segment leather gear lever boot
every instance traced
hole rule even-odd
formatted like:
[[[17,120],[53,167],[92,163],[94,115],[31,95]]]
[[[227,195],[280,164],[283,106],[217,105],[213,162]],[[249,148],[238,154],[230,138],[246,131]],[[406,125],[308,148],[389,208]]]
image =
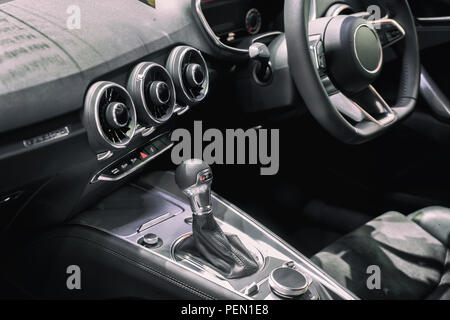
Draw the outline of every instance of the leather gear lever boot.
[[[193,240],[196,248],[203,257],[211,264],[218,269],[223,276],[230,279],[248,276],[254,273],[258,270],[258,264],[240,240],[236,235],[227,235],[223,232],[212,214],[193,216]]]
[[[193,215],[193,223],[192,225],[193,235],[182,242],[178,249],[181,252],[185,252],[194,256],[205,264],[215,269],[227,279],[231,279],[242,278],[251,275],[257,271],[259,267],[256,261],[241,241],[236,235],[229,235],[224,233],[216,221],[213,215],[210,213],[203,215]]]
[[[179,166],[176,172],[176,182],[185,195],[189,198],[193,215],[193,220],[192,229],[193,235],[182,242],[178,249],[179,251],[189,253],[199,259],[205,264],[215,269],[226,278],[231,279],[246,277],[256,272],[259,268],[257,263],[251,254],[236,235],[226,235],[222,230],[213,216],[210,198],[210,188],[212,180],[212,172],[209,166],[201,160],[188,160]]]

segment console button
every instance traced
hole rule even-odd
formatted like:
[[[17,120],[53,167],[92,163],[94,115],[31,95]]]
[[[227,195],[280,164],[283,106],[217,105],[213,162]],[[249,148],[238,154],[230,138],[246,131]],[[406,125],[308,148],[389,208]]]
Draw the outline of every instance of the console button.
[[[125,162],[121,164],[120,167],[122,171],[127,171],[129,169],[130,165],[128,162]]]
[[[297,270],[293,269],[289,267],[280,267],[274,270],[273,270],[269,277],[269,285],[272,290],[275,294],[284,298],[292,298],[297,297],[303,294],[308,291],[311,282],[307,277]]]
[[[158,149],[152,144],[154,143],[151,143],[144,148],[146,152],[148,152],[149,155],[153,155],[157,153],[158,151]]]
[[[168,134],[165,134],[160,138],[164,145],[165,144],[167,146],[171,144],[172,143],[171,138],[171,137],[170,133],[166,133]]]
[[[106,173],[107,174],[111,176],[116,176],[120,174],[121,172],[120,168],[118,167],[115,167],[108,169]]]
[[[144,151],[140,151],[139,154],[140,159],[143,160],[147,159],[149,156],[149,154],[148,153]]]
[[[259,291],[259,287],[257,283],[255,282],[253,282],[243,290],[245,295],[252,296],[258,293]]]
[[[163,143],[161,139],[157,138],[159,139],[157,139],[153,141],[152,142],[153,146],[157,148],[159,151],[167,147],[167,145]]]
[[[148,246],[152,246],[157,245],[159,241],[159,237],[155,234],[151,233],[147,234],[143,237],[143,243]]]
[[[133,166],[137,165],[140,161],[140,159],[138,155],[137,154],[133,154],[130,158],[129,161],[131,165],[132,166]]]

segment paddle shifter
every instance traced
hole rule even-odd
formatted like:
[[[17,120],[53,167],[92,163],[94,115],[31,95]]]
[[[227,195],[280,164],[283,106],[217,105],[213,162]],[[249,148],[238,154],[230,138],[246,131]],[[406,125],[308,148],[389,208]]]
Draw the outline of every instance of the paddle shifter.
[[[211,169],[204,161],[194,159],[184,161],[177,169],[175,178],[177,184],[182,191],[189,199],[193,215],[192,236],[188,238],[180,245],[179,250],[186,252],[201,260],[205,264],[213,267],[225,277],[229,279],[233,279],[245,277],[255,273],[258,269],[258,265],[256,261],[237,236],[225,234],[217,223],[213,215],[211,201],[211,193],[212,173]]]

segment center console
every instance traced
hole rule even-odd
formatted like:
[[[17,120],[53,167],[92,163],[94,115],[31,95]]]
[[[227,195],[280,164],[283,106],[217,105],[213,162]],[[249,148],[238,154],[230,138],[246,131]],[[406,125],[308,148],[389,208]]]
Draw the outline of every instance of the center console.
[[[204,257],[194,251],[186,250],[186,243],[192,242],[193,234],[193,220],[199,217],[193,214],[192,205],[201,205],[201,199],[195,203],[189,202],[186,196],[176,183],[175,174],[171,172],[154,172],[147,175],[143,175],[130,185],[123,187],[108,197],[95,207],[81,215],[72,223],[100,231],[128,244],[130,250],[144,253],[148,264],[160,274],[165,276],[168,283],[182,283],[184,288],[203,293],[203,297],[222,299],[298,299],[305,300],[358,299],[353,294],[341,286],[304,256],[252,218],[216,194],[211,194],[210,205],[219,229],[230,241],[238,239],[248,253],[255,266],[251,271],[239,276],[226,275],[215,263],[206,263]]]

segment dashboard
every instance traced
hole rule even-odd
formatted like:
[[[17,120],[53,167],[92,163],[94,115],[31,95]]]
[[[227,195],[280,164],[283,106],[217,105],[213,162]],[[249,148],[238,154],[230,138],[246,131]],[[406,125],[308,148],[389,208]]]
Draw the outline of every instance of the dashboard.
[[[188,112],[201,103],[210,110],[218,107],[203,100],[223,93],[219,85],[230,84],[237,109],[248,112],[272,111],[290,106],[303,106],[291,78],[283,36],[276,35],[270,46],[273,54],[273,81],[262,86],[254,81],[254,64],[249,62],[248,46],[235,51],[223,45],[222,41],[233,49],[267,32],[283,31],[283,0],[157,0],[152,2],[140,0],[76,1],[82,15],[80,28],[68,29],[67,9],[74,4],[72,0],[13,0],[0,4],[0,27],[2,34],[0,65],[0,163],[2,169],[0,188],[0,230],[20,209],[25,220],[32,215],[40,225],[68,220],[73,213],[84,209],[128,179],[140,169],[165,160],[172,143],[167,134],[177,128]],[[322,0],[318,12],[325,12],[333,0]],[[48,219],[38,216],[34,212],[45,212]],[[21,207],[25,203],[29,212]]]
[[[185,111],[192,108],[206,97],[210,85],[207,61],[212,52],[192,16],[190,0],[156,1],[155,7],[138,0],[111,0],[106,2],[78,1],[77,5],[82,13],[80,28],[68,28],[66,10],[74,3],[70,0],[43,0],[38,3],[30,0],[15,0],[0,4],[0,24],[3,31],[0,64],[0,163],[3,168],[0,190],[0,230],[15,219],[15,215],[20,209],[27,224],[35,224],[22,207],[24,203],[29,204],[30,211],[45,212],[55,220],[61,221],[102,194],[116,187],[115,183],[160,157],[172,145],[167,135]]]
[[[254,36],[260,33],[274,31],[283,31],[283,16],[282,12],[284,1],[276,0],[267,1],[253,0],[201,0],[201,8],[205,17],[211,28],[220,41],[228,45],[238,45],[240,41],[248,37]]]
[[[80,28],[67,28],[67,8],[74,4],[72,0],[43,0],[38,2],[30,0],[14,0],[0,4],[0,25],[3,36],[0,61],[0,162],[2,168],[0,191],[0,230],[14,220],[20,209],[23,224],[42,225],[67,220],[73,213],[84,209],[128,179],[141,168],[150,166],[149,162],[164,162],[172,145],[167,135],[188,115],[183,113],[193,109],[217,88],[220,69],[216,60],[245,64],[248,59],[248,52],[237,54],[218,46],[206,35],[193,0],[154,1],[152,6],[147,1],[133,0],[128,1],[118,0],[101,1],[79,0],[77,5],[82,13]],[[217,33],[229,37],[224,40],[233,43],[269,31],[281,30],[283,1],[216,0],[203,2],[208,21]],[[268,100],[278,103],[292,91],[287,87],[277,95],[267,96],[268,88],[255,85],[254,94],[258,100],[254,104],[262,105]],[[286,63],[274,76],[284,73],[289,79]],[[248,105],[249,94],[244,96],[242,104]],[[34,214],[32,212],[46,212],[46,218]],[[240,82],[235,86],[245,88]]]

